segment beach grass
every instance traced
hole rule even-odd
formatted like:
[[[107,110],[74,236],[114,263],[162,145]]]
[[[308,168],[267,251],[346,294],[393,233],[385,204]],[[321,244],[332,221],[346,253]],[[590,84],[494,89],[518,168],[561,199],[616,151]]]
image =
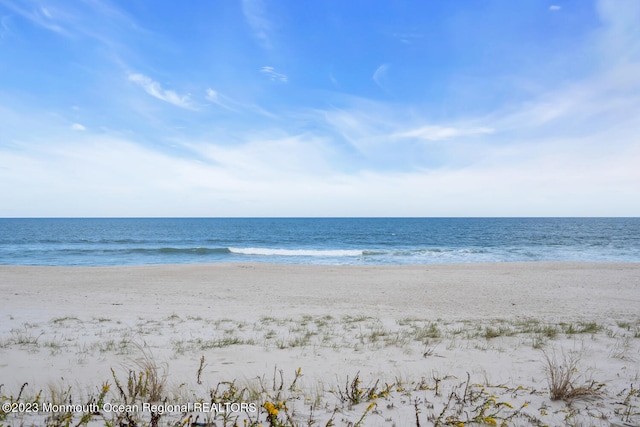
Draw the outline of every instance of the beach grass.
[[[3,352],[39,354],[60,358],[72,355],[78,363],[96,364],[96,360],[121,361],[109,368],[111,375],[88,384],[64,381],[43,383],[25,382],[13,391],[4,383],[0,392],[2,403],[20,407],[48,402],[58,405],[96,404],[91,411],[65,411],[25,413],[0,411],[0,425],[102,425],[106,426],[161,425],[287,426],[332,425],[419,425],[450,426],[477,425],[534,426],[555,425],[561,418],[563,425],[606,425],[609,419],[640,422],[639,372],[627,366],[619,371],[614,385],[609,375],[590,366],[604,354],[615,363],[632,362],[640,347],[635,331],[640,325],[636,319],[608,323],[579,321],[551,323],[536,319],[505,319],[452,321],[409,318],[392,321],[361,315],[335,317],[306,315],[298,317],[263,317],[253,322],[242,320],[170,316],[159,320],[146,319],[129,326],[107,319],[56,318],[44,324],[24,324],[0,339]],[[366,354],[366,358],[410,357],[415,362],[395,373],[356,370],[349,374],[337,369],[308,380],[304,369],[283,370],[274,365],[271,374],[222,378],[214,361],[219,350],[244,353],[321,354],[331,360],[342,355]],[[237,406],[237,411],[204,412],[195,410],[139,411],[143,404],[180,405],[186,402]],[[527,361],[520,377],[507,380],[496,378],[492,358]],[[164,351],[164,361],[153,355],[163,349],[162,342],[148,343],[144,339],[160,336],[171,342],[170,352]],[[170,374],[173,365],[184,367],[186,361],[192,361],[191,374],[181,378]],[[457,366],[441,362],[457,359],[482,359],[477,366]],[[132,409],[114,413],[103,408],[106,402]],[[86,339],[87,331],[98,331],[93,342]],[[485,371],[477,369],[488,361]],[[184,326],[191,332],[185,337]]]

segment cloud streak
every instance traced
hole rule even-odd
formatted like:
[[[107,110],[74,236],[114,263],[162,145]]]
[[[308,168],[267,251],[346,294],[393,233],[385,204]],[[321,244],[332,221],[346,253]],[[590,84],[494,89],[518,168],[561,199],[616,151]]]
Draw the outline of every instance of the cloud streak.
[[[50,10],[42,6],[34,5],[30,9],[21,7],[10,1],[2,0],[0,3],[6,7],[29,21],[33,24],[45,29],[61,35],[69,36],[70,34],[68,30],[64,28],[56,22],[54,15]]]
[[[235,112],[241,112],[238,107],[237,109],[238,103],[214,90],[209,87],[206,91],[206,98],[207,100],[224,109]]]
[[[385,90],[386,90],[383,84],[385,79],[386,79],[387,73],[391,65],[387,64],[381,64],[375,71],[372,76],[372,79],[375,83],[377,85],[381,88]]]
[[[12,32],[9,25],[9,19],[7,16],[4,16],[0,17],[0,40],[1,40],[5,38],[12,33]]]
[[[277,119],[277,116],[256,104],[246,104],[238,101],[211,88],[207,88],[205,92],[205,99],[211,102],[215,105],[223,109],[236,113],[242,114],[244,113],[255,114],[272,119]]]
[[[263,0],[242,0],[242,10],[247,23],[249,24],[255,36],[260,42],[264,48],[269,49],[271,48],[271,44],[269,34],[272,30],[272,24],[266,15],[266,7]]]
[[[430,141],[437,141],[464,136],[485,135],[493,133],[495,130],[487,127],[473,128],[459,128],[440,126],[429,125],[408,131],[395,134],[394,136],[398,138],[413,138]]]
[[[137,73],[133,73],[128,75],[128,80],[138,85],[147,93],[153,97],[181,108],[193,110],[196,109],[195,105],[191,100],[189,95],[178,95],[175,91],[163,89],[159,83],[148,77],[142,74]]]
[[[276,72],[274,68],[270,66],[265,66],[261,68],[260,72],[265,75],[272,81],[276,82],[287,83],[288,81],[288,77],[287,75]]]

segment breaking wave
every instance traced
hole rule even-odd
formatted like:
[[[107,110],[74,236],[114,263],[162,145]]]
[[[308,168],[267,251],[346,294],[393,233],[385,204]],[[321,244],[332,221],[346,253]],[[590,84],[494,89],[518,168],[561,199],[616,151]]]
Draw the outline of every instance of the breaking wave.
[[[324,250],[302,249],[286,249],[264,248],[228,248],[231,253],[246,255],[275,256],[312,256],[323,257],[364,256],[366,251],[360,250]]]

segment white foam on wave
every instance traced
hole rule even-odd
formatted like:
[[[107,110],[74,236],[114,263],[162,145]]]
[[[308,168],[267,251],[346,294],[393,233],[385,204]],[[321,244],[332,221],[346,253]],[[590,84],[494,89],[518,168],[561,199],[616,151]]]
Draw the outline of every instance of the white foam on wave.
[[[307,256],[330,257],[359,256],[363,255],[363,250],[320,250],[298,249],[286,249],[264,248],[229,248],[230,252],[238,254],[249,255],[276,256]]]

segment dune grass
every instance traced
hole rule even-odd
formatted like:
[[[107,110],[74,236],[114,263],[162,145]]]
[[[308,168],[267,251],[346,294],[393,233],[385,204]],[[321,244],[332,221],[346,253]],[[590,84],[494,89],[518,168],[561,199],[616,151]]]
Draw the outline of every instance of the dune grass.
[[[0,351],[61,357],[88,364],[97,359],[120,360],[111,369],[111,374],[88,385],[62,380],[53,384],[26,383],[14,390],[0,385],[0,426],[206,426],[355,426],[378,425],[455,426],[486,425],[525,426],[564,425],[608,425],[610,420],[640,423],[640,372],[632,370],[640,344],[637,332],[640,321],[626,320],[605,324],[589,321],[553,323],[533,319],[449,321],[411,318],[390,321],[362,315],[336,316],[264,317],[252,321],[173,315],[160,320],[141,319],[133,325],[104,318],[83,320],[71,316],[52,320],[45,325],[25,324],[16,327],[0,338]],[[240,351],[273,352],[278,354],[364,354],[372,358],[404,357],[414,361],[412,372],[364,372],[357,369],[346,375],[337,371],[309,379],[302,369],[273,367],[273,371],[259,376],[222,378],[212,362],[219,352],[236,348]],[[535,359],[525,378],[496,381],[485,371],[437,368],[439,362],[470,352],[489,361],[517,350]],[[604,356],[632,368],[623,368],[625,386],[612,389],[610,376],[590,377],[584,342],[605,350]],[[173,379],[169,374],[173,362],[193,360],[192,375]],[[168,346],[170,358],[161,362],[152,352],[161,350],[161,344],[148,344],[145,339],[162,336]],[[60,405],[71,410],[41,411],[44,403]],[[13,412],[37,404],[37,412]],[[219,410],[202,411],[204,404]],[[123,406],[121,411],[108,410],[115,405]],[[580,343],[581,351],[570,350]]]

